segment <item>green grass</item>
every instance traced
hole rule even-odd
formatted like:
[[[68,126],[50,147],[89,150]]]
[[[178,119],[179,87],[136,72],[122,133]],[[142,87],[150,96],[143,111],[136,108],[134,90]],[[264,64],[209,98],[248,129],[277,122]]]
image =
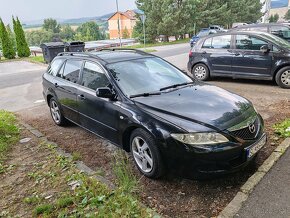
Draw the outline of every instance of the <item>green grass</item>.
[[[180,39],[182,40],[178,40],[170,42],[162,42],[150,43],[146,44],[146,48],[150,47],[161,46],[171,45],[185,43],[189,43],[189,40],[191,39]],[[129,48],[134,48],[132,49],[137,48],[135,49],[140,48],[144,48],[144,44],[141,43],[141,44],[129,46],[126,47]]]
[[[276,133],[283,137],[290,137],[290,120],[289,118],[287,119],[281,123],[277,124],[274,125],[274,127],[275,133]]]
[[[0,110],[0,173],[4,171],[3,161],[5,158],[7,152],[12,145],[16,143],[19,139],[19,130],[17,126],[16,119],[16,118],[12,113],[2,110]]]
[[[152,211],[142,207],[136,195],[136,187],[138,183],[129,166],[128,159],[121,151],[115,156],[115,163],[113,167],[116,177],[117,188],[113,190],[109,189],[106,185],[82,173],[75,169],[75,164],[74,160],[70,160],[62,156],[57,155],[53,158],[49,158],[52,162],[46,164],[50,171],[56,171],[53,173],[57,176],[53,178],[46,177],[46,181],[56,187],[61,187],[61,184],[65,184],[66,189],[59,191],[52,202],[48,202],[44,199],[41,199],[34,208],[34,214],[47,217],[153,217]],[[38,176],[44,177],[48,169],[41,169],[45,172],[38,172],[30,173],[32,179],[37,180]],[[72,190],[66,185],[73,181],[74,182],[78,181],[79,186],[73,190]],[[53,152],[55,152],[55,148],[51,146],[47,145],[47,148]],[[26,199],[27,203],[30,203],[31,199]],[[42,193],[42,191],[38,189],[38,193]],[[33,203],[36,202],[32,198]]]
[[[45,63],[43,56],[30,56],[32,57],[28,57],[27,60],[32,62],[41,63]]]

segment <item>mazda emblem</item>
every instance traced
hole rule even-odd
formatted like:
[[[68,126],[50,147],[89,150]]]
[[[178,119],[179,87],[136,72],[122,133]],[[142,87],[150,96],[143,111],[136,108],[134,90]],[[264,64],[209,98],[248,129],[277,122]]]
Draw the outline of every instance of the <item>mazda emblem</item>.
[[[250,124],[249,127],[250,134],[251,133],[255,133],[256,129],[254,124]]]

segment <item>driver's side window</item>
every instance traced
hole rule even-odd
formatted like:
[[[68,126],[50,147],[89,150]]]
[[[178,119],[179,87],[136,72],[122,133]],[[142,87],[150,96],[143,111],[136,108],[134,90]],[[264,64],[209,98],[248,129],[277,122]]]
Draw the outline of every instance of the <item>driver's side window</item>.
[[[268,42],[265,41],[255,37],[248,35],[237,35],[236,38],[236,47],[237,49],[248,50],[260,50],[263,45],[268,45]]]
[[[97,88],[104,87],[108,86],[110,83],[104,72],[99,65],[91,62],[86,62],[83,69],[82,81],[81,85],[85,87],[89,88],[95,91]]]

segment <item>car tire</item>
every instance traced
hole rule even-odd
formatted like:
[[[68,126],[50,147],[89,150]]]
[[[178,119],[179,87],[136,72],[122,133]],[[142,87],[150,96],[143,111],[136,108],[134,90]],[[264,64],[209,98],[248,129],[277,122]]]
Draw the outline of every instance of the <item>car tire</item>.
[[[57,102],[55,98],[51,98],[49,102],[49,106],[51,115],[53,120],[56,125],[61,126],[65,126],[68,122],[67,120],[63,115],[60,109],[59,103]]]
[[[196,64],[192,69],[192,72],[191,72],[194,78],[200,81],[205,81],[209,79],[210,77],[210,73],[208,68],[205,64],[199,63],[200,64]]]
[[[134,130],[130,137],[130,150],[132,154],[135,163],[139,171],[144,175],[149,178],[155,179],[159,178],[165,174],[165,169],[164,164],[162,160],[162,157],[159,150],[156,146],[154,138],[147,132],[141,128],[137,128],[139,129]]]
[[[280,86],[282,88],[290,89],[290,66],[282,68],[278,71],[275,77],[275,80],[279,87]]]

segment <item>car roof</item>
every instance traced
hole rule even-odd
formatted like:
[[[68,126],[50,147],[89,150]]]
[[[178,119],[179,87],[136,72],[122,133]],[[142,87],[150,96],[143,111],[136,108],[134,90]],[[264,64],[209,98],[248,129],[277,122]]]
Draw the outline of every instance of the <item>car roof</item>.
[[[289,26],[289,24],[281,23],[261,23],[257,24],[250,24],[239,26],[236,27],[231,30],[238,29],[242,29],[250,27],[261,27],[276,26]]]
[[[150,57],[156,57],[153,55],[140,50],[134,49],[103,49],[103,50],[92,52],[86,53],[88,52],[64,52],[59,54],[58,57],[66,57],[67,59],[74,58],[81,58],[85,60],[97,60],[102,64],[104,65],[112,63],[126,61],[143,58]]]

